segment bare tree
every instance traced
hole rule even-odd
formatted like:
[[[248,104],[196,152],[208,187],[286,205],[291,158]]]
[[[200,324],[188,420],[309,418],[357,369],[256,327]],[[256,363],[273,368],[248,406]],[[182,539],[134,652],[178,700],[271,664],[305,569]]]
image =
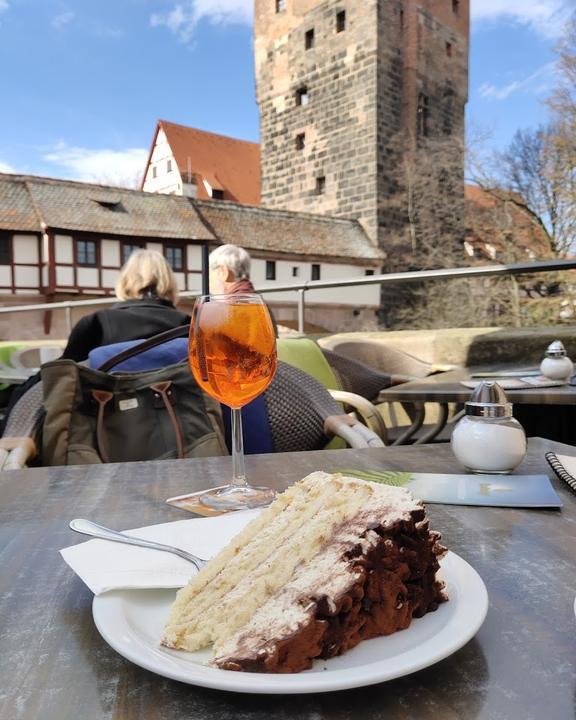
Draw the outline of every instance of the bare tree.
[[[489,190],[499,196],[510,190],[518,194],[517,202],[534,216],[548,235],[551,252],[557,256],[564,256],[571,252],[576,241],[576,228],[574,215],[572,211],[575,199],[573,192],[573,170],[563,144],[557,141],[564,136],[562,126],[556,123],[546,127],[541,127],[535,130],[518,130],[506,151],[497,154],[496,158],[501,171],[501,181]]]

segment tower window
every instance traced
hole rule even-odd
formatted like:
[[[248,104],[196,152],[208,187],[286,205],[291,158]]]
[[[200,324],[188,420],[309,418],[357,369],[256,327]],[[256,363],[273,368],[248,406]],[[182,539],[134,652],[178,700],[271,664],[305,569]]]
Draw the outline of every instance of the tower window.
[[[307,87],[300,87],[296,92],[296,105],[301,106],[306,106],[309,102],[309,96]]]
[[[314,48],[315,44],[315,34],[314,29],[309,29],[305,34],[305,49],[308,50]]]
[[[336,32],[338,33],[343,32],[346,28],[346,10],[341,10],[336,15]]]
[[[399,12],[399,22],[400,30],[403,31],[404,29],[404,11],[402,8]]]
[[[326,180],[325,176],[321,176],[316,178],[316,194],[318,195],[325,194]]]
[[[286,8],[286,0],[275,0],[275,3],[276,13],[281,13],[285,12]]]
[[[222,189],[218,189],[212,188],[211,195],[213,199],[223,200],[224,198],[224,192]]]
[[[157,169],[155,165],[152,169],[152,178],[156,178],[157,176]]]
[[[452,57],[452,54],[453,50],[452,45],[450,42],[446,42],[446,53],[447,57]]]
[[[168,173],[172,171],[172,160],[170,159],[168,160],[167,161],[167,171]]]
[[[296,135],[295,145],[297,150],[303,150],[305,147],[305,133],[301,133]]]
[[[452,0],[452,9],[453,13],[457,15],[459,14],[460,6],[460,0]]]
[[[429,99],[427,95],[420,93],[418,97],[417,118],[417,123],[418,135],[425,137],[429,135],[430,114]]]
[[[319,281],[320,279],[320,268],[321,268],[320,264],[312,264],[311,267],[311,280],[314,281]]]
[[[265,272],[266,280],[276,280],[276,261],[266,261],[266,265]]]

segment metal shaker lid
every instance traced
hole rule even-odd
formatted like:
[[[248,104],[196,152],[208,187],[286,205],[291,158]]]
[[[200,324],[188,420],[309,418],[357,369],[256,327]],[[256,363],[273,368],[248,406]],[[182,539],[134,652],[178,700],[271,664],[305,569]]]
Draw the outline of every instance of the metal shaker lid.
[[[466,415],[485,417],[489,418],[506,417],[512,417],[512,404],[508,402],[505,392],[497,382],[491,381],[483,381],[474,390],[469,401],[465,403],[465,411]]]
[[[560,340],[556,340],[551,343],[548,347],[545,353],[546,357],[557,358],[566,356],[566,352],[565,348],[563,344]]]

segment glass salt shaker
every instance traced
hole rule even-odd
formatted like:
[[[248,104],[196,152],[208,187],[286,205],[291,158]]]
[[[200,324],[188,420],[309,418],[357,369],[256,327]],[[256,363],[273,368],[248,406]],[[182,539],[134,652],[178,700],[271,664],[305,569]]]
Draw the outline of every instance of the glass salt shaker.
[[[527,447],[525,432],[520,424],[512,415],[512,404],[508,402],[506,395],[500,385],[495,382],[482,382],[475,389],[465,407],[465,416],[458,422],[453,431],[451,441],[452,451],[457,459],[470,473],[507,474],[520,464],[526,455]]]
[[[564,345],[559,339],[550,344],[546,351],[545,356],[540,366],[540,370],[543,376],[552,380],[563,380],[567,381],[574,371],[574,364],[567,355]]]

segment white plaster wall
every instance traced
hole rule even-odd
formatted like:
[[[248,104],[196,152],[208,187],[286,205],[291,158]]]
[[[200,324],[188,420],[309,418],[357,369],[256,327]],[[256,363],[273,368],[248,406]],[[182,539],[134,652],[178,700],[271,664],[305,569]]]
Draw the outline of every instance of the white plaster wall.
[[[55,258],[57,263],[73,263],[74,259],[73,250],[73,242],[72,237],[61,235],[55,235]]]
[[[14,234],[13,237],[13,255],[14,263],[39,263],[38,242],[37,237],[29,235]]]
[[[104,239],[101,242],[101,264],[106,266],[119,267],[121,262],[120,257],[120,241]]]
[[[0,266],[0,286],[7,287],[11,287],[11,270],[9,266]]]
[[[42,284],[45,288],[48,284],[48,268],[49,267],[45,266],[42,269]]]
[[[16,265],[14,269],[15,273],[15,287],[39,288],[39,267],[20,266]]]
[[[119,274],[119,270],[102,270],[102,283],[104,288],[111,289],[115,287]]]
[[[143,190],[149,192],[155,192],[169,194],[182,194],[183,182],[170,146],[163,130],[160,130],[151,156],[150,163],[146,171],[145,179],[143,185]],[[168,159],[172,161],[172,171],[167,171]],[[156,167],[157,177],[154,179],[152,169]]]
[[[177,284],[177,286],[180,291],[184,291],[186,288],[185,274],[184,273],[176,272],[178,273],[174,273]]]
[[[353,286],[310,291],[306,292],[306,300],[310,302],[333,304],[362,305],[379,305],[380,290],[378,285],[361,286]],[[266,261],[258,259],[252,259],[252,268],[251,277],[254,284],[258,287],[262,287],[286,284],[297,284],[311,279],[312,263],[276,260],[276,281],[266,281],[265,276]],[[360,266],[331,263],[320,263],[320,280],[350,279],[365,277],[365,268]],[[283,292],[266,295],[269,301],[284,301],[295,302],[297,298],[297,292]],[[298,277],[292,277],[292,270],[294,266],[299,267]]]
[[[163,255],[163,245],[160,243],[147,243],[146,246],[147,249],[152,250],[159,252]]]
[[[190,243],[187,247],[187,266],[189,270],[196,270],[200,271],[202,268],[202,248],[197,245],[190,245]]]
[[[74,283],[74,275],[72,267],[60,266],[56,266],[56,285],[59,287],[71,287]]]
[[[201,292],[202,286],[202,278],[201,274],[188,273],[188,290]]]
[[[91,268],[79,267],[77,270],[77,282],[80,288],[90,288],[99,287],[98,276],[98,270]]]

